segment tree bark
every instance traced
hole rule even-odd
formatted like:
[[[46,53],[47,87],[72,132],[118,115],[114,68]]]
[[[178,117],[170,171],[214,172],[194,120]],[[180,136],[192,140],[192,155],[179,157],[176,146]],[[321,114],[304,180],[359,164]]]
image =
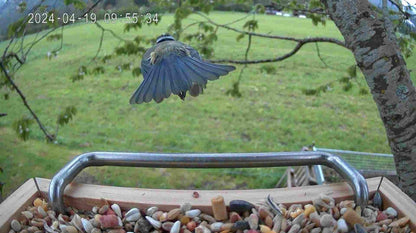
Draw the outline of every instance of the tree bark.
[[[399,178],[399,184],[402,190],[406,193],[414,200],[416,200],[416,97],[415,88],[410,78],[410,75],[394,34],[380,17],[372,9],[367,0],[321,0],[326,6],[330,16],[344,37],[347,46],[354,54],[357,64],[364,75],[378,108],[381,119],[384,124],[387,136],[391,150],[394,155],[395,164]]]

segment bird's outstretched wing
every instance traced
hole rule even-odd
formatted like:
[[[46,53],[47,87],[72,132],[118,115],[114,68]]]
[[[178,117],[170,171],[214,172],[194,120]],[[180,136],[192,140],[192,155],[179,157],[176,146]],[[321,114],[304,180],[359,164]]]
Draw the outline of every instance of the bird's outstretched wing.
[[[134,93],[130,100],[131,104],[138,103],[149,102],[153,99],[159,103],[165,98],[169,97],[172,93],[177,95],[181,92],[189,91],[194,83],[200,86],[205,86],[208,80],[215,80],[235,69],[234,66],[214,64],[206,62],[191,56],[184,56],[172,53],[164,56],[155,64],[145,68],[145,72],[143,73],[144,79],[140,86]]]

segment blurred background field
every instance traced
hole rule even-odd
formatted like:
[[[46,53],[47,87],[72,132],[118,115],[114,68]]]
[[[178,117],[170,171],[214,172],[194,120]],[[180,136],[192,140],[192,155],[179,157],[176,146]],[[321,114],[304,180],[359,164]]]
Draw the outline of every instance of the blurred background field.
[[[271,74],[261,70],[264,64],[250,66],[246,69],[240,87],[242,98],[228,96],[226,92],[237,78],[242,65],[229,75],[209,83],[203,95],[196,98],[189,97],[183,102],[175,95],[158,104],[129,105],[128,100],[143,78],[133,77],[130,70],[120,72],[115,66],[126,63],[128,58],[116,58],[105,64],[106,73],[98,75],[87,75],[83,81],[72,82],[69,77],[82,65],[88,63],[97,50],[100,32],[94,24],[77,24],[64,28],[64,46],[57,57],[49,60],[46,53],[59,46],[59,42],[42,42],[35,47],[29,58],[29,62],[17,73],[16,80],[28,98],[31,105],[46,125],[55,126],[56,115],[69,105],[76,105],[78,111],[72,122],[60,129],[56,144],[46,144],[42,133],[33,125],[30,141],[22,142],[9,125],[27,112],[16,93],[11,94],[9,101],[0,101],[0,109],[9,115],[0,119],[0,165],[3,169],[0,179],[4,184],[4,194],[8,195],[26,180],[32,177],[50,178],[67,162],[74,156],[85,152],[100,151],[164,152],[168,153],[296,151],[314,142],[321,147],[384,153],[390,153],[384,129],[371,95],[361,95],[358,87],[368,88],[361,74],[351,90],[344,92],[342,85],[336,84],[329,91],[318,96],[305,95],[302,90],[316,87],[347,75],[346,69],[355,62],[351,52],[339,46],[320,43],[320,52],[328,67],[320,61],[314,44],[305,45],[296,55],[282,62],[269,64],[277,68]],[[84,181],[111,185],[156,188],[201,188],[205,189],[270,188],[276,184],[285,168],[251,169],[218,169],[200,170],[101,167],[87,169],[82,176]],[[311,36],[324,36],[344,40],[332,22],[324,26],[313,26],[309,19],[264,15],[256,15],[259,22],[258,32],[283,35],[301,38]],[[221,29],[215,47],[214,58],[243,59],[247,37],[236,43],[237,33]],[[252,49],[249,54],[249,59],[271,58],[289,52],[295,44],[291,42],[278,42],[266,39],[253,38]],[[140,30],[124,33],[122,22],[111,24],[102,22],[103,26],[111,29],[128,40],[140,35],[151,38],[164,33],[174,17],[168,14],[163,16],[158,26],[144,26]],[[226,23],[242,17],[243,13],[212,12],[209,16],[218,23]],[[110,54],[119,43],[107,33],[100,55]],[[407,60],[408,68],[413,69],[416,64],[414,56]],[[191,23],[200,17],[192,14],[186,22]],[[234,25],[241,29],[244,21]],[[138,56],[135,65],[141,60]]]

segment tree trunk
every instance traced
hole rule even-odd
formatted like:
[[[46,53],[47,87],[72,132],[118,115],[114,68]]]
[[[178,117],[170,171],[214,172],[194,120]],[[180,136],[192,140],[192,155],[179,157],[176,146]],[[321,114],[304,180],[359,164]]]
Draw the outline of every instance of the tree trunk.
[[[396,38],[389,28],[377,14],[371,8],[367,0],[322,0],[328,10],[329,14],[344,37],[347,47],[352,50],[358,65],[365,77],[372,94],[373,98],[377,105],[380,115],[385,127],[387,136],[391,150],[394,155],[395,164],[399,178],[399,184],[403,191],[407,193],[414,201],[416,198],[416,93],[404,60],[398,47]]]

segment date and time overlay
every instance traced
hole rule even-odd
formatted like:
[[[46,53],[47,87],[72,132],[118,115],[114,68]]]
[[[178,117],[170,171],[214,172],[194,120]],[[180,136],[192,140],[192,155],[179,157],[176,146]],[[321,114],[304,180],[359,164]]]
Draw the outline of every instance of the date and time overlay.
[[[58,23],[69,24],[77,22],[94,23],[101,20],[105,23],[114,23],[119,22],[128,23],[132,23],[134,24],[140,22],[149,24],[154,23],[158,23],[159,19],[157,13],[153,14],[149,13],[144,14],[136,13],[125,13],[121,14],[117,13],[105,13],[102,18],[98,18],[97,14],[93,13],[89,13],[82,16],[78,17],[73,13],[63,13],[60,15],[53,13],[28,13],[28,23],[33,24],[51,24]]]

